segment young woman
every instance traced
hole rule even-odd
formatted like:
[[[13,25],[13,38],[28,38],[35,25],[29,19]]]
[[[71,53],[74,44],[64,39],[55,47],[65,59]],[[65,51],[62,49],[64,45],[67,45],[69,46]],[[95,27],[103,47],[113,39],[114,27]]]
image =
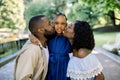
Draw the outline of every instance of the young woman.
[[[87,22],[83,21],[76,21],[76,22],[68,26],[66,30],[64,31],[64,35],[69,38],[72,44],[73,51],[73,55],[70,59],[69,63],[68,64],[67,72],[67,76],[71,78],[71,80],[104,80],[104,75],[103,77],[102,70],[103,68],[101,64],[95,55],[91,53],[94,47],[95,46],[93,33],[91,29],[89,24]]]
[[[69,38],[64,37],[63,34],[64,31],[67,26],[67,19],[65,15],[61,13],[59,14],[57,14],[53,21],[54,28],[56,32],[56,36],[52,39],[48,41],[49,57],[48,71],[47,75],[46,80],[68,80],[68,78],[66,76],[67,71],[67,67],[69,59],[69,54],[71,51],[71,45],[68,39]]]

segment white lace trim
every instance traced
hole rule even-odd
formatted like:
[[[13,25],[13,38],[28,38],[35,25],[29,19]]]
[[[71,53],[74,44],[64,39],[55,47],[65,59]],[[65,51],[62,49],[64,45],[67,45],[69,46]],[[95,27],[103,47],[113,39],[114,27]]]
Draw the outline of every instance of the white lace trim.
[[[73,70],[68,70],[67,73],[67,77],[74,78],[72,79],[79,80],[88,80],[86,79],[91,78],[96,76],[102,72],[103,68],[101,64],[100,65],[93,69],[89,71],[80,72]]]

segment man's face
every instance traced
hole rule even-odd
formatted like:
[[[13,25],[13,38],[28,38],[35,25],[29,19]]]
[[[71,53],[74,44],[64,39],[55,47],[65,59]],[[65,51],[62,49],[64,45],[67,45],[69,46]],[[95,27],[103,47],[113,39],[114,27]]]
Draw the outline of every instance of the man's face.
[[[43,25],[44,31],[44,36],[48,39],[49,39],[53,38],[55,34],[55,30],[54,30],[53,26],[51,26],[50,20],[46,17],[45,16],[43,24],[44,26]]]
[[[74,35],[74,23],[72,23],[68,25],[64,32],[64,36],[65,36],[70,39],[73,39]]]
[[[57,34],[62,34],[65,29],[66,25],[67,27],[67,22],[65,16],[61,15],[59,16],[58,16],[55,18],[53,23],[54,25],[55,30]]]

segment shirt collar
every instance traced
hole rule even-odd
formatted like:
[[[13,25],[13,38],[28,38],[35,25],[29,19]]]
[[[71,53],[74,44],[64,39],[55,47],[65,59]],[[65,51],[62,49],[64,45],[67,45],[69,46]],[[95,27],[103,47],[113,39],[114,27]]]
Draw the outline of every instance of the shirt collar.
[[[41,41],[40,43],[40,40],[38,44],[41,49],[45,48],[43,47]]]

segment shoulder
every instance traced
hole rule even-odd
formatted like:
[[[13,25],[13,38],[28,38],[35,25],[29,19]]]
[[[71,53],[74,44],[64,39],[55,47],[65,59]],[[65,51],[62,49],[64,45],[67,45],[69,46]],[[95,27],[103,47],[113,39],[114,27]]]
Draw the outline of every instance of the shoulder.
[[[30,44],[26,44],[26,46],[25,44],[21,50],[20,54],[21,56],[25,56],[29,57],[32,56],[36,56],[40,51],[41,50],[39,46],[38,45]]]
[[[27,49],[28,50],[32,52],[38,52],[40,49],[41,48],[37,45],[31,44],[30,43]]]
[[[99,63],[99,62],[98,58],[94,55],[96,54],[90,53],[89,55],[82,59],[87,60],[90,62],[90,61],[94,63]]]
[[[23,45],[23,46],[21,50],[28,49],[36,49],[40,46],[34,44],[29,40]]]
[[[63,36],[63,37],[66,41],[70,41],[69,40],[67,37]]]

